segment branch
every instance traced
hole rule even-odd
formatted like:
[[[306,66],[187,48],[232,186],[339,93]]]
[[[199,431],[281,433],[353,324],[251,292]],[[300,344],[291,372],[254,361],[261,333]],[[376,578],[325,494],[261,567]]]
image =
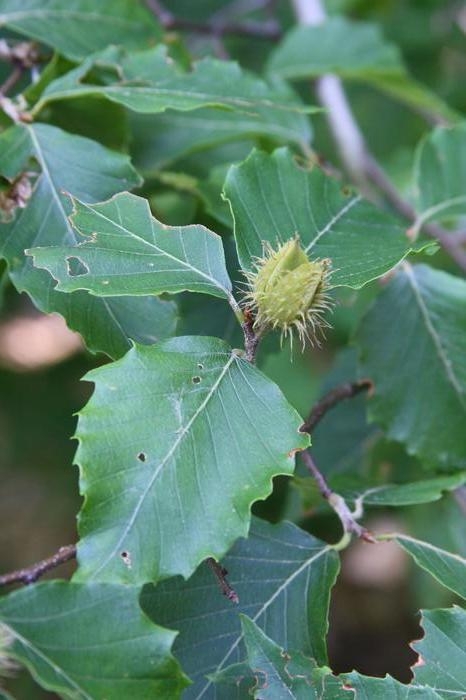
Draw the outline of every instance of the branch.
[[[333,389],[316,403],[311,410],[307,419],[301,426],[299,430],[303,432],[311,433],[327,412],[342,401],[353,397],[366,390],[372,389],[374,383],[369,379],[363,379],[353,382],[347,382]]]
[[[394,209],[410,222],[416,222],[416,214],[410,204],[403,199],[369,150],[352,112],[340,79],[334,75],[324,75],[316,81],[316,90],[320,102],[327,111],[327,118],[342,159],[347,170],[357,185],[367,191],[367,184],[374,184]],[[424,224],[421,229],[430,237],[436,239],[444,250],[457,264],[462,270],[466,271],[466,253],[461,247],[462,239],[455,239],[450,232],[434,224]],[[292,0],[296,15],[301,24],[313,26],[321,24],[327,18],[322,0]]]
[[[40,561],[27,568],[20,569],[0,576],[0,587],[17,583],[31,584],[35,582],[45,573],[76,557],[76,545],[67,545],[60,548],[55,554],[50,557]]]
[[[227,581],[226,577],[228,573],[226,569],[224,568],[210,556],[206,561],[216,577],[222,592],[229,600],[236,604],[239,604],[239,598],[237,594]]]
[[[353,534],[368,542],[376,542],[371,533],[357,522],[356,513],[352,512],[342,497],[331,489],[325,478],[316,465],[309,451],[305,450],[299,454],[315,481],[320,493],[336,513],[341,521],[344,533],[343,543],[347,534]],[[356,396],[360,393],[372,389],[374,383],[369,379],[363,379],[353,382],[346,382],[334,388],[318,401],[311,410],[307,419],[300,427],[300,432],[311,433],[326,414],[330,410],[342,401]]]
[[[323,497],[329,504],[338,516],[342,524],[344,535],[353,534],[367,542],[373,543],[377,542],[371,533],[357,522],[355,517],[342,497],[330,488],[325,478],[316,465],[309,451],[305,450],[300,453],[301,458],[315,480],[319,491]]]
[[[34,564],[29,567],[14,571],[0,576],[0,587],[19,583],[30,584],[34,583],[45,573],[76,557],[76,545],[67,545],[62,547],[53,555]],[[207,562],[217,579],[222,592],[225,596],[235,604],[239,604],[239,599],[237,594],[227,581],[226,577],[228,572],[212,558],[208,558]]]
[[[365,166],[366,174],[384,195],[387,202],[400,214],[410,222],[416,223],[417,217],[416,213],[410,204],[401,197],[373,156],[368,152],[366,152]],[[434,223],[426,223],[421,226],[422,231],[432,238],[437,240],[445,251],[457,264],[462,269],[466,272],[466,251],[462,250],[461,246],[465,239],[466,232],[462,232],[457,236],[446,230]]]
[[[215,37],[221,37],[227,35],[233,35],[247,37],[253,37],[257,39],[276,41],[281,37],[282,33],[281,29],[278,23],[272,19],[261,23],[253,21],[240,21],[211,20],[204,22],[199,22],[175,16],[163,6],[163,4],[157,0],[146,0],[148,6],[165,30],[184,30],[199,34],[208,35]]]

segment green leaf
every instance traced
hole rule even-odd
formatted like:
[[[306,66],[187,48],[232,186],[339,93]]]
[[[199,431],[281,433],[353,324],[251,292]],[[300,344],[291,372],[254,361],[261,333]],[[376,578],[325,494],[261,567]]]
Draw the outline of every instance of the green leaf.
[[[284,112],[263,107],[255,107],[254,112],[225,110],[214,108],[202,108],[188,112],[176,112],[171,109],[162,114],[153,115],[130,114],[130,121],[133,133],[132,152],[137,166],[144,174],[152,172],[184,157],[204,151],[226,143],[253,138],[261,138],[273,144],[295,144],[303,151],[307,150],[311,135],[309,119],[303,114]],[[295,99],[293,94],[282,90],[284,99]]]
[[[147,45],[160,37],[160,28],[153,15],[145,9],[142,3],[136,3],[132,0],[99,0],[98,4],[90,0],[57,0],[21,0],[20,4],[15,0],[0,0],[0,25],[32,39],[45,43],[64,55],[75,60],[83,59],[110,44],[120,44],[131,48],[135,48]]]
[[[252,671],[247,662],[242,662],[229,666],[215,674],[208,677],[214,685],[213,688],[214,692],[222,693],[222,697],[226,700],[236,700],[239,698],[248,698],[252,697],[253,689],[257,686],[259,674]]]
[[[464,184],[466,177],[466,123],[464,122],[451,129],[437,128],[427,135],[418,148],[415,164],[414,176],[417,195],[416,208],[419,215],[413,229],[417,231],[426,221],[435,221],[443,223],[456,222],[458,218],[466,216],[466,196],[464,188]]]
[[[434,690],[426,686],[413,683],[406,685],[401,683],[388,675],[383,678],[371,677],[365,676],[355,671],[344,675],[347,687],[354,689],[354,700],[439,700],[443,697]]]
[[[435,579],[458,595],[466,599],[466,559],[456,554],[451,553],[441,549],[429,543],[421,541],[406,535],[397,535],[395,539],[414,559],[418,565],[430,573]]]
[[[453,490],[466,482],[466,472],[457,474],[398,485],[390,484],[372,487],[358,493],[346,494],[342,494],[353,499],[359,498],[365,505],[376,506],[396,506],[401,507],[409,505],[428,503],[438,500],[442,497],[445,491]]]
[[[271,478],[277,474],[291,474],[294,466],[293,451],[307,447],[308,439],[298,432],[300,418],[273,383],[218,339],[185,336],[151,347],[137,346],[118,362],[93,371],[86,377],[96,383],[94,395],[80,414],[77,435],[80,443],[76,459],[81,469],[81,488],[86,501],[80,516],[79,580],[111,580],[134,583],[158,579],[177,574],[190,575],[201,561],[210,556],[221,557],[237,538],[248,533],[251,503],[267,496],[271,489]]]
[[[88,139],[66,133],[54,127],[43,124],[15,126],[0,134],[0,171],[11,180],[27,167],[29,159],[35,159],[41,168],[35,185],[33,194],[25,209],[16,211],[16,219],[4,225],[0,253],[8,262],[13,283],[19,291],[26,291],[41,311],[62,313],[71,329],[81,332],[89,349],[103,351],[112,356],[118,356],[124,353],[130,345],[129,338],[145,343],[150,343],[173,332],[176,320],[175,304],[154,298],[98,299],[85,292],[62,294],[53,290],[53,280],[47,272],[33,268],[32,260],[25,257],[24,250],[37,245],[76,244],[77,238],[67,218],[70,211],[70,199],[62,193],[69,192],[88,201],[102,200],[121,190],[131,188],[141,182],[126,156],[111,151]]]
[[[180,698],[183,689],[189,683],[170,652],[176,633],[153,624],[142,612],[138,604],[139,588],[107,584],[71,584],[64,581],[38,584],[15,592],[0,599],[0,621],[8,627],[14,639],[11,655],[29,669],[37,682],[45,688],[71,700],[92,700],[104,697],[108,700],[160,698]]]
[[[1,688],[0,689],[0,700],[15,700],[15,699],[12,695]]]
[[[415,109],[427,111],[447,119],[457,118],[456,114],[438,97],[412,78],[405,69],[399,50],[396,46],[385,41],[378,26],[374,24],[352,21],[339,16],[329,18],[317,26],[300,26],[291,30],[273,53],[269,63],[269,71],[289,79],[309,79],[331,73],[346,79],[361,81],[382,91]]]
[[[161,46],[145,51],[129,53],[113,47],[95,56],[91,56],[79,66],[48,85],[31,113],[36,114],[46,105],[53,101],[83,97],[103,97],[123,105],[132,111],[151,114],[163,112],[168,109],[187,111],[204,107],[214,107],[247,113],[249,119],[259,119],[266,113],[266,122],[270,123],[270,114],[278,113],[278,125],[286,123],[286,115],[320,110],[304,106],[295,95],[279,87],[275,88],[262,80],[244,71],[235,63],[207,58],[195,64],[191,72],[183,73],[167,55],[166,47]]]
[[[351,691],[347,692],[342,687],[342,683],[331,677],[330,670],[317,669],[315,661],[306,657],[301,652],[286,652],[263,632],[252,619],[245,615],[240,615],[242,631],[246,647],[249,666],[257,676],[257,682],[254,688],[254,697],[263,700],[279,700],[289,698],[297,700],[318,700],[323,697],[331,698],[325,687],[326,683],[326,675],[330,676],[333,687],[332,698],[337,698],[335,684],[340,692],[337,697],[346,698],[353,697]]]
[[[362,506],[399,507],[429,503],[439,500],[443,496],[445,491],[452,490],[466,482],[466,473],[461,473],[450,476],[441,477],[403,484],[373,484],[373,477],[353,474],[330,474],[329,483],[333,490],[337,491],[345,500],[355,502]],[[304,502],[304,506],[307,510],[322,502],[320,495],[314,480],[307,475],[303,477],[294,477],[292,484],[299,492]]]
[[[226,270],[221,238],[203,226],[168,227],[152,217],[147,200],[128,193],[120,193],[107,202],[93,206],[73,199],[72,224],[78,233],[85,237],[77,246],[36,248],[27,251],[34,259],[35,266],[47,269],[58,282],[56,289],[68,292],[85,289],[97,296],[146,295],[185,291],[201,292],[227,299],[231,297],[231,283]]]
[[[466,611],[461,608],[454,606],[453,608],[428,611],[422,611],[421,625],[425,632],[425,636],[419,641],[412,645],[420,658],[413,670],[415,676],[414,683],[428,686],[433,688],[441,698],[447,699],[456,698],[463,700],[466,686]]]
[[[466,443],[464,436],[466,413],[466,359],[462,329],[466,328],[466,282],[443,272],[421,265],[413,267],[405,264],[379,296],[361,324],[357,337],[361,355],[361,371],[374,382],[375,390],[367,402],[372,418],[386,427],[388,437],[404,443],[408,452],[417,456],[428,466],[462,469],[466,468]]]
[[[224,192],[230,204],[235,223],[235,234],[240,262],[243,268],[251,270],[255,258],[263,254],[263,241],[267,241],[273,246],[298,234],[306,251],[314,257],[331,259],[334,272],[331,279],[332,285],[358,288],[387,272],[410,252],[411,246],[399,221],[342,187],[340,183],[326,175],[318,167],[308,170],[298,166],[288,149],[278,149],[271,155],[256,151],[242,164],[232,166],[226,180]]]
[[[245,652],[239,613],[247,614],[264,632],[286,648],[299,649],[323,666],[327,661],[326,648],[327,620],[330,592],[338,572],[338,556],[332,547],[316,539],[294,525],[285,521],[275,526],[253,517],[248,539],[239,539],[222,563],[228,571],[228,580],[239,596],[239,605],[235,606],[221,594],[211,571],[203,564],[187,582],[178,577],[155,586],[145,586],[141,596],[142,609],[160,624],[181,630],[172,650],[194,683],[185,692],[185,699],[197,698],[231,700],[238,697],[234,684],[230,689],[222,683],[221,689],[216,689],[212,680],[206,677],[216,676],[232,664],[244,660]]]

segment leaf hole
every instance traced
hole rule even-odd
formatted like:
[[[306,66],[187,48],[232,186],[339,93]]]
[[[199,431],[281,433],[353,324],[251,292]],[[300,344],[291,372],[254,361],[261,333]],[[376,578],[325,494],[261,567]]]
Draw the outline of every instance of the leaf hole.
[[[147,454],[145,452],[141,452],[137,454],[137,459],[142,462],[145,462],[147,458]]]
[[[124,564],[130,569],[132,567],[131,556],[129,552],[125,550],[120,553],[121,560],[122,559]]]
[[[200,376],[193,376],[192,379],[193,384],[198,384],[202,381]]]
[[[68,273],[70,277],[85,275],[89,273],[89,269],[79,258],[75,257],[66,258]]]
[[[204,369],[204,365],[202,363],[198,363],[197,366],[199,370],[203,370]]]

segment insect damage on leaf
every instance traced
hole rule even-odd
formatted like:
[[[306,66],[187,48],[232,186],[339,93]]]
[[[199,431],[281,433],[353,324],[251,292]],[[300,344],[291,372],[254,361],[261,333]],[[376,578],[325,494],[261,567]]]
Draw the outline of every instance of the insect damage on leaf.
[[[270,329],[280,329],[282,342],[288,335],[293,341],[293,332],[296,331],[303,346],[308,339],[311,344],[319,344],[318,335],[331,325],[324,319],[324,313],[332,308],[332,302],[328,295],[331,263],[329,259],[310,261],[302,247],[298,235],[274,249],[268,242],[264,242],[264,256],[256,259],[254,272],[245,272],[249,286],[244,299],[251,307],[255,315],[254,328],[258,334]]]

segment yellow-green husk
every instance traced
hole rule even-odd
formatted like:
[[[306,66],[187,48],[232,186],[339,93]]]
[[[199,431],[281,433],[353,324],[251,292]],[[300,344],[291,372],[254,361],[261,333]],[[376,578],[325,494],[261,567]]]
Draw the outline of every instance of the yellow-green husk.
[[[246,273],[248,288],[246,295],[246,301],[255,315],[254,327],[255,331],[261,333],[268,329],[279,329],[283,338],[290,336],[291,341],[295,330],[304,345],[307,338],[312,344],[319,344],[318,336],[328,324],[323,315],[332,306],[327,292],[329,288],[330,263],[328,259],[311,261],[301,246],[296,236],[274,249],[269,243],[264,243],[264,256],[255,260],[256,271]]]

